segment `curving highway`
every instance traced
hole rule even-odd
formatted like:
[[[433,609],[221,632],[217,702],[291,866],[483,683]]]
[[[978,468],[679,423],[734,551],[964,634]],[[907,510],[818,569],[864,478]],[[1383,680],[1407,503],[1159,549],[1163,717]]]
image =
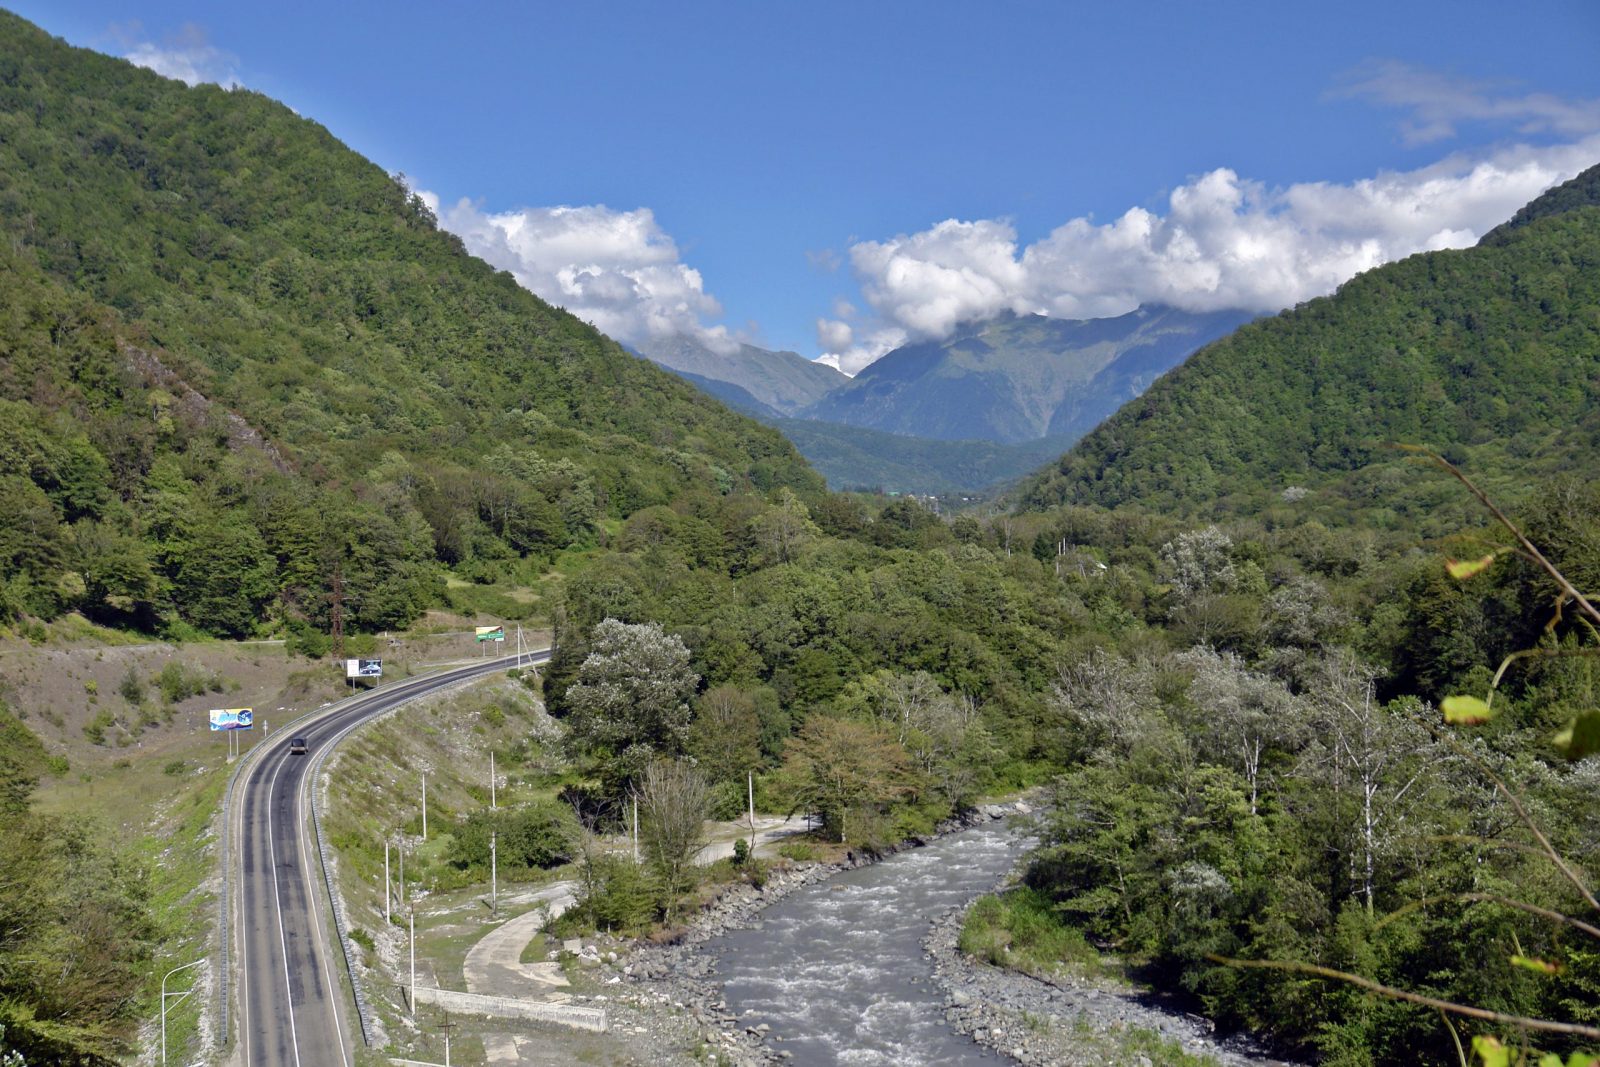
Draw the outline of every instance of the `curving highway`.
[[[248,1067],[352,1067],[360,1027],[338,977],[340,966],[326,893],[320,893],[321,867],[310,829],[309,788],[317,755],[354,725],[405,702],[476,677],[516,667],[517,657],[501,657],[384,686],[339,703],[314,719],[281,730],[262,742],[238,781],[231,832],[236,843],[233,929],[229,932],[237,951],[237,1006],[240,1034],[232,1061]],[[291,737],[304,737],[308,743],[306,755],[289,754]],[[549,649],[523,655],[523,662],[541,663],[549,659]]]

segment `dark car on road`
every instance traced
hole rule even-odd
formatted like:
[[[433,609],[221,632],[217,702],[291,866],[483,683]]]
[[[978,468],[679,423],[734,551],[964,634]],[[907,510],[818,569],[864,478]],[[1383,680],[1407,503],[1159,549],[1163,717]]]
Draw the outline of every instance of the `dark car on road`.
[[[295,755],[302,755],[307,753],[307,740],[303,737],[293,737],[290,742],[289,753]]]

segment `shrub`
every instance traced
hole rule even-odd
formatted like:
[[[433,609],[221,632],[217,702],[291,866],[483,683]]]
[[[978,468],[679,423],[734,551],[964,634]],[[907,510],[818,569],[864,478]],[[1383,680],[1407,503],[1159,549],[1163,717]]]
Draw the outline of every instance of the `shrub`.
[[[119,694],[131,705],[136,706],[143,701],[145,693],[144,685],[134,667],[130,664],[119,684],[118,689]]]
[[[490,860],[491,834],[497,834],[498,863],[502,870],[552,868],[570,860],[574,818],[565,806],[553,801],[539,801],[520,808],[473,812],[456,828],[448,861],[459,870],[488,867]]]
[[[114,724],[115,720],[112,714],[106,710],[102,710],[87,724],[83,728],[84,735],[92,744],[103,745],[106,741],[106,730]]]
[[[208,691],[219,692],[223,691],[223,682],[217,674],[200,667],[187,667],[175,661],[166,663],[154,680],[166,703],[173,704]]]
[[[979,899],[968,911],[958,942],[960,951],[995,965],[1013,967],[1027,972],[1048,974],[1066,963],[1093,970],[1099,966],[1099,955],[1076,928],[1063,924],[1047,896],[1029,887],[1018,886],[999,896],[987,895]]]
[[[598,876],[596,891],[580,905],[593,925],[604,930],[625,933],[636,932],[648,926],[658,913],[656,888],[645,867],[625,857],[607,856],[595,860],[595,872]]]
[[[779,844],[776,850],[779,855],[792,861],[803,863],[815,862],[819,857],[820,853],[816,843],[802,840],[788,840]]]
[[[329,636],[320,632],[307,622],[291,623],[285,642],[286,651],[292,655],[301,655],[311,659],[320,659],[328,655],[332,647],[332,641]]]

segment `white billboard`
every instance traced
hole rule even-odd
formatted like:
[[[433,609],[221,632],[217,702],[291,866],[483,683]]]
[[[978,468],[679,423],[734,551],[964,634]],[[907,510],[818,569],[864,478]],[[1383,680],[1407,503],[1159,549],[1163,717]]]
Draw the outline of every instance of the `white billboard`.
[[[363,678],[379,678],[382,674],[382,659],[347,659],[346,664],[346,673],[348,679]]]

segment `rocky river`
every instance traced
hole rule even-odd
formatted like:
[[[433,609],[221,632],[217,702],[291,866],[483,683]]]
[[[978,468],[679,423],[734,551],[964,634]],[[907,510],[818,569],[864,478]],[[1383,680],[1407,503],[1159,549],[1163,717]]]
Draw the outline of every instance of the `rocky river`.
[[[962,915],[970,901],[1004,881],[1029,842],[1002,818],[1020,806],[990,807],[931,841],[903,849],[879,862],[854,861],[841,867],[808,866],[778,874],[762,889],[740,888],[695,922],[680,945],[640,948],[628,956],[627,976],[694,1017],[721,1060],[739,1063],[786,1062],[811,1065],[966,1064],[1153,1065],[1212,1063],[1264,1067],[1279,1063],[1246,1041],[1216,1039],[1206,1022],[1128,989],[1077,980],[1044,981],[973,962],[954,949]]]

